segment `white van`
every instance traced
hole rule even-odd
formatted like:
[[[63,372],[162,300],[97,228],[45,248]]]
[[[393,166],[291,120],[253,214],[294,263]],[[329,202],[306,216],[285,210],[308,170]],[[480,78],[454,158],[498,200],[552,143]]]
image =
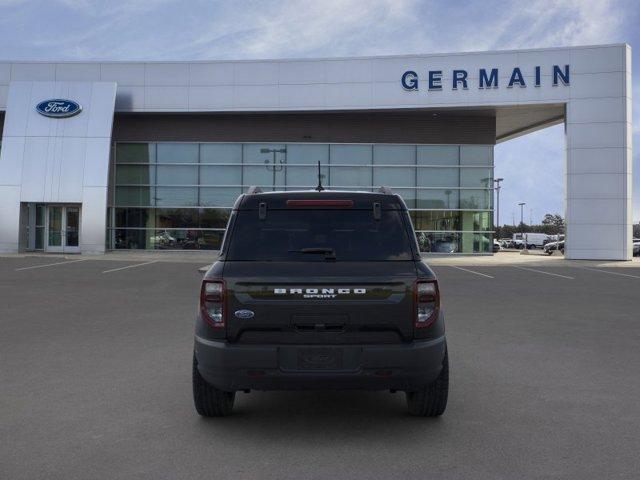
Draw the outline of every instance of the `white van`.
[[[542,248],[546,242],[550,241],[551,236],[546,234],[540,233],[513,233],[513,240],[516,245],[522,245],[523,247],[526,242],[526,247],[530,249],[537,248]]]

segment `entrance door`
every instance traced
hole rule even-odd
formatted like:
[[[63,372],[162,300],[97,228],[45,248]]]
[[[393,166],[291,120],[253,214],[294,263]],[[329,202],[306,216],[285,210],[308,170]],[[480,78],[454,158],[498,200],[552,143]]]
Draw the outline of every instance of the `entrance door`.
[[[79,219],[80,221],[79,207],[75,206],[64,207],[65,231],[65,240],[64,251],[68,253],[79,253]]]
[[[64,235],[63,224],[63,206],[47,206],[47,243],[46,250],[50,252],[63,252],[63,239]]]
[[[46,251],[50,252],[79,253],[79,225],[80,211],[79,207],[75,206],[50,205],[46,207],[47,209],[47,237]]]

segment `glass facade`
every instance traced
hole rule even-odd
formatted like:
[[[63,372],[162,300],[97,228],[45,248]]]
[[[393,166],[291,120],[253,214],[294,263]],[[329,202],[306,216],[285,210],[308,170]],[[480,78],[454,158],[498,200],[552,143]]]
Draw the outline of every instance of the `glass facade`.
[[[320,160],[324,186],[334,189],[373,191],[383,184],[401,195],[408,204],[422,251],[441,253],[490,253],[492,240],[493,176],[493,147],[484,145],[317,144],[207,143],[158,143],[119,143],[115,144],[110,197],[109,247],[113,249],[219,249],[230,211],[237,197],[250,186],[257,185],[266,190],[293,190],[314,188],[317,183],[317,162]]]

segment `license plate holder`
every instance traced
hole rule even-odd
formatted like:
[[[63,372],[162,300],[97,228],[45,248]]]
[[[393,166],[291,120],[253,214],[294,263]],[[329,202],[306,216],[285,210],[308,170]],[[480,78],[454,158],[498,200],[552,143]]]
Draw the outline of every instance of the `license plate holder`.
[[[297,366],[299,370],[339,370],[343,368],[343,350],[339,348],[316,347],[318,348],[299,348],[297,354]]]

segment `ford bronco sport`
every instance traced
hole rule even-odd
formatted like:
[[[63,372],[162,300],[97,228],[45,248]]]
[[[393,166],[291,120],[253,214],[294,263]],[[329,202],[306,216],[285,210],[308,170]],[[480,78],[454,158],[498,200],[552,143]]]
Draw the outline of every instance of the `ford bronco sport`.
[[[224,416],[232,412],[236,391],[312,389],[357,389],[405,391],[409,413],[419,416],[439,416],[445,411],[448,393],[448,357],[438,282],[432,270],[422,262],[408,211],[401,197],[384,188],[377,192],[311,191],[263,192],[253,187],[248,193],[240,196],[234,205],[218,258],[203,278],[196,324],[193,363],[193,395],[197,412],[204,416]]]

